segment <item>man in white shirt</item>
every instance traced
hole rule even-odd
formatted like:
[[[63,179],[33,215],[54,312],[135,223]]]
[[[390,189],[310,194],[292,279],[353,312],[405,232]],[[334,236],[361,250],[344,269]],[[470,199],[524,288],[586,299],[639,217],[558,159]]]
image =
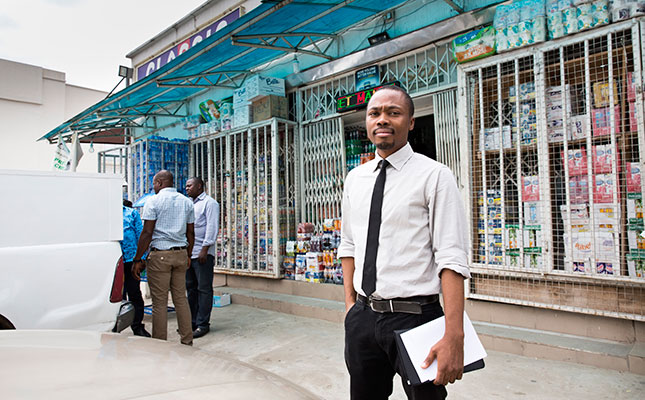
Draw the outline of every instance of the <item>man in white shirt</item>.
[[[406,393],[410,399],[444,399],[447,393],[444,385],[461,378],[463,371],[463,340],[464,278],[470,278],[467,260],[469,238],[465,213],[455,179],[447,167],[412,150],[407,140],[408,134],[414,127],[414,105],[409,95],[402,89],[395,86],[387,86],[375,92],[368,104],[366,124],[368,136],[378,150],[375,159],[352,170],[347,177],[343,194],[341,244],[337,252],[343,265],[346,310],[345,327],[345,359],[350,375],[351,399],[387,399],[392,392],[395,372],[401,374]],[[394,337],[394,330],[413,328],[443,315],[443,310],[438,300],[440,291],[443,295],[446,320],[445,336],[431,348],[423,366],[428,367],[436,358],[439,363],[435,382],[412,386],[407,384]]]
[[[174,188],[173,177],[169,171],[163,170],[157,173],[153,179],[153,187],[156,194],[146,201],[141,215],[144,223],[137,247],[137,252],[133,261],[133,274],[138,280],[141,271],[147,267],[147,276],[153,303],[152,317],[153,323],[152,338],[167,340],[167,316],[168,294],[170,290],[177,317],[181,344],[189,345],[193,344],[193,331],[191,327],[191,316],[186,295],[186,271],[189,267],[194,241],[194,216],[193,203]],[[141,258],[150,246],[150,252],[144,264]]]
[[[204,181],[198,177],[193,177],[186,182],[186,194],[193,199],[195,218],[195,244],[192,251],[191,260],[191,266],[186,273],[186,284],[190,308],[192,317],[193,337],[198,338],[208,333],[210,329],[210,320],[213,301],[213,271],[215,255],[215,246],[219,224],[219,203],[204,192]]]

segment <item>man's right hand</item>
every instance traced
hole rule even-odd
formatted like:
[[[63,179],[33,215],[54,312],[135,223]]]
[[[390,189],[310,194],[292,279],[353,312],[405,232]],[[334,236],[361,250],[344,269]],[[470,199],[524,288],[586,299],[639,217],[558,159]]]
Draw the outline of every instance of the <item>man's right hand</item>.
[[[135,279],[139,281],[141,280],[140,275],[144,268],[145,270],[145,264],[141,261],[137,261],[133,263],[132,272],[132,274]]]
[[[346,307],[345,316],[346,316],[350,309],[354,306],[355,302],[355,301],[353,302],[346,302]]]

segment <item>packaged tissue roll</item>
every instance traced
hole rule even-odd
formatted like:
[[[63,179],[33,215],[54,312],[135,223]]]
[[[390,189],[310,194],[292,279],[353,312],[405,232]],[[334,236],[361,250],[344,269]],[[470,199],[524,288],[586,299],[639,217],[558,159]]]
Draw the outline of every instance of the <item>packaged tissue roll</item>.
[[[454,39],[452,45],[454,58],[459,63],[463,63],[485,57],[494,54],[496,50],[495,43],[495,29],[492,27],[487,27],[482,29],[476,30],[460,36]]]

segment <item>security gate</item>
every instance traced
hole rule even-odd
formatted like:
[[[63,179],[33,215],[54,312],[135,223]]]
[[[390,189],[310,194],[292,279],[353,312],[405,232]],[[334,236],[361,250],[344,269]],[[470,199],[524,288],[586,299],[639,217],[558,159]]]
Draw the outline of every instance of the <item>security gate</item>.
[[[459,134],[457,126],[457,104],[456,89],[452,89],[445,91],[433,94],[432,99],[434,111],[434,120],[436,140],[436,146],[437,160],[450,168],[456,178],[461,188],[461,181],[463,178],[460,169],[459,140]]]
[[[344,131],[342,119],[338,117],[305,124],[301,127],[300,165],[302,165],[301,186],[303,188],[301,201],[302,207],[301,221],[312,222],[319,230],[324,219],[331,218],[338,218],[341,214],[341,207],[344,178],[346,174]]]
[[[287,241],[295,239],[296,192],[295,165],[295,123],[274,119],[254,124],[244,128],[194,140],[191,145],[191,165],[196,175],[202,176],[210,193],[220,204],[220,229],[218,240],[216,270],[228,273],[279,278],[281,258]]]

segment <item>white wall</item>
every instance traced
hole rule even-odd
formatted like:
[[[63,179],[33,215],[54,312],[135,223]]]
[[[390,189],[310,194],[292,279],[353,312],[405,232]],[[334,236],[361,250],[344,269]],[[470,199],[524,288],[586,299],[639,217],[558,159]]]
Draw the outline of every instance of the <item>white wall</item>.
[[[26,64],[0,59],[0,169],[51,170],[55,147],[46,141],[37,142],[38,139],[54,128],[105,97],[107,93],[101,91],[65,84],[65,73]],[[94,145],[94,153],[89,153],[89,145],[82,144],[84,155],[79,164],[77,170],[83,172],[97,172],[97,152],[109,148],[105,145]]]

